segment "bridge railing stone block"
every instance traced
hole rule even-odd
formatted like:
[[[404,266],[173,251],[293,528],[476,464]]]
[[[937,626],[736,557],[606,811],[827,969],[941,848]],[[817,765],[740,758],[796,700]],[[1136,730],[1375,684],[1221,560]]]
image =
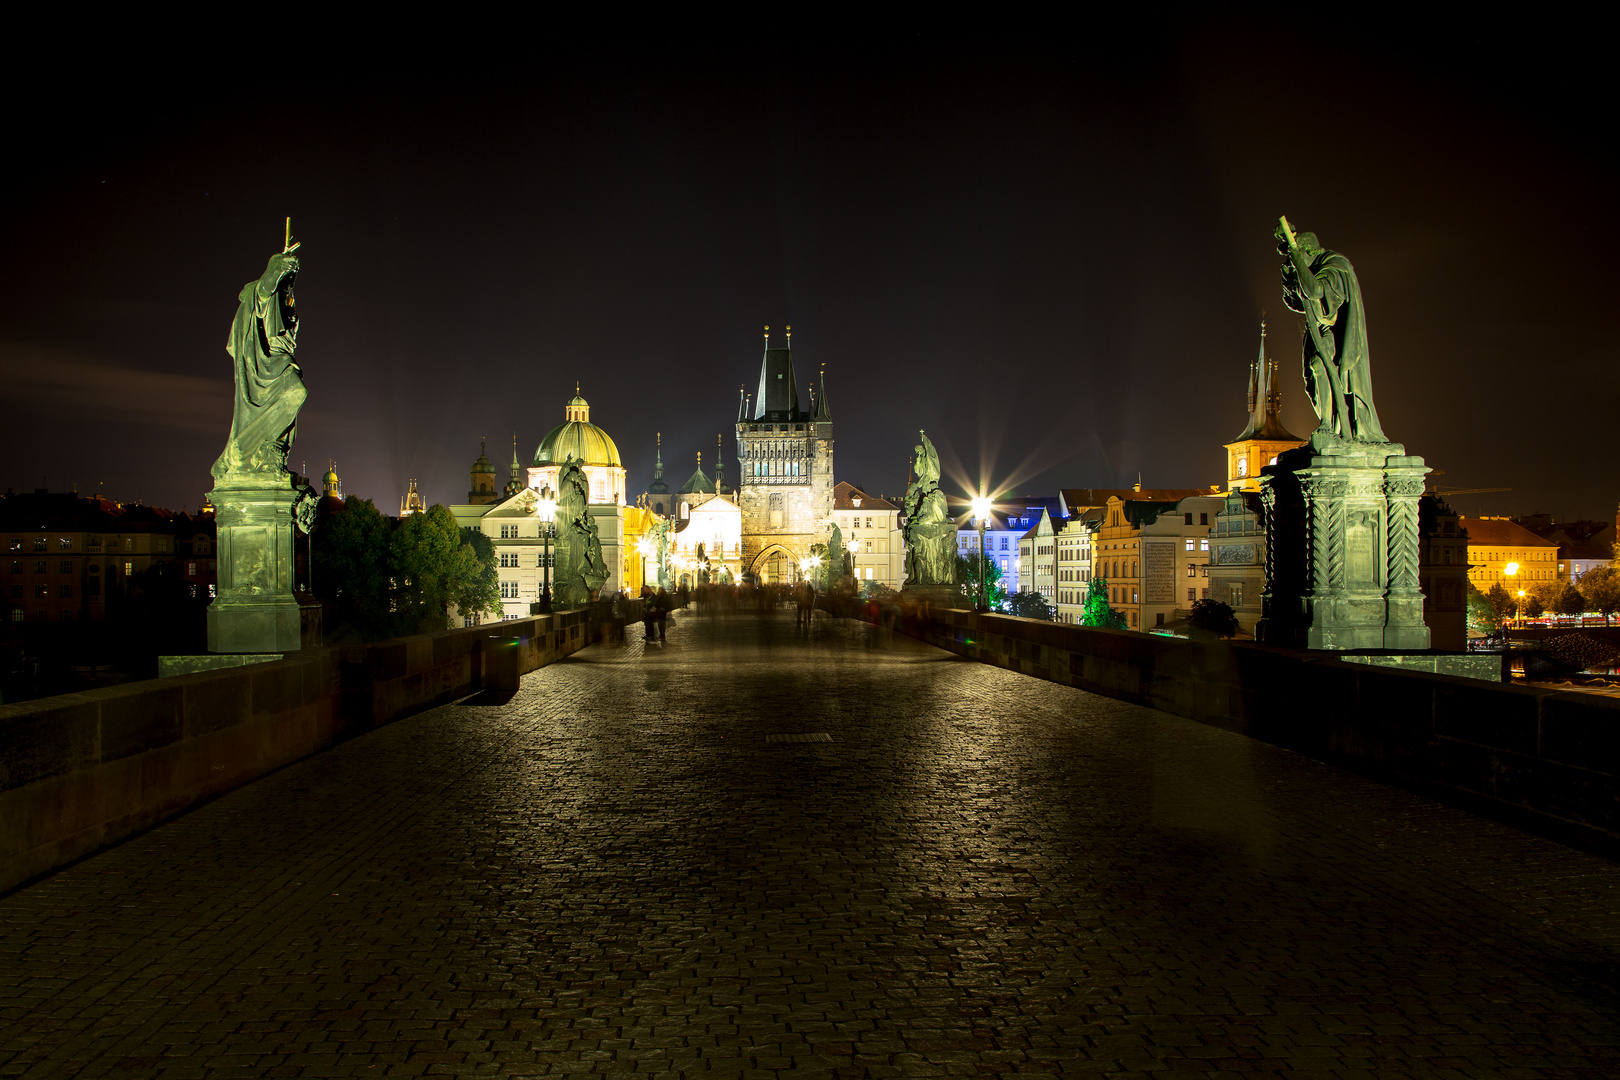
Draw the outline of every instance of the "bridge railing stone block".
[[[1200,641],[1048,623],[999,615],[937,608],[926,616],[910,612],[898,623],[902,632],[969,658],[1213,724],[1376,776],[1614,857],[1620,857],[1620,701],[1588,695],[1492,683],[1417,670],[1349,663],[1331,654],[1220,640]]]
[[[300,651],[278,661],[208,671],[0,707],[0,891],[154,824],[349,736],[481,689],[483,676],[483,642],[493,629],[484,625],[380,643]],[[524,674],[580,648],[589,641],[590,615],[581,609],[498,624],[501,633],[525,638],[520,665]]]

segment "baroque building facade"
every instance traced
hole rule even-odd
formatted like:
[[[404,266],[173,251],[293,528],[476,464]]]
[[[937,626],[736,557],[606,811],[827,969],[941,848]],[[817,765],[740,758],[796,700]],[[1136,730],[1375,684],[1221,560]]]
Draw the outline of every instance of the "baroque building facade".
[[[735,499],[742,512],[742,565],[745,575],[766,584],[798,581],[812,545],[828,541],[834,505],[833,430],[823,371],[820,386],[811,389],[807,406],[802,406],[796,382],[789,327],[784,347],[772,348],[767,326],[757,393],[740,393],[736,432],[739,474]]]

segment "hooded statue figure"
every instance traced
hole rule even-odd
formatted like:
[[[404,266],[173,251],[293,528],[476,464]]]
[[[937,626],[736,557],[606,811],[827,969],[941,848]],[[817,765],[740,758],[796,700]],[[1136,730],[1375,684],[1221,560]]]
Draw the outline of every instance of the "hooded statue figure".
[[[296,417],[307,395],[299,365],[295,362],[298,322],[292,286],[300,263],[294,250],[273,254],[262,277],[245,285],[239,295],[239,307],[225,348],[234,361],[235,403],[229,441],[210,471],[217,481],[246,474],[272,478],[287,474],[286,460],[296,433]]]
[[[577,607],[590,603],[608,577],[602,553],[597,527],[588,510],[589,485],[579,462],[569,454],[559,471],[557,516],[558,532],[554,604],[563,607]]]
[[[1303,351],[1304,381],[1321,424],[1318,429],[1348,440],[1367,443],[1386,443],[1372,399],[1366,318],[1357,276],[1347,257],[1321,247],[1314,232],[1293,233],[1284,218],[1276,231],[1279,253],[1287,257],[1282,269],[1285,305],[1306,317]]]
[[[913,479],[905,499],[906,522],[904,528],[906,586],[933,585],[954,585],[956,581],[956,528],[949,516],[945,496],[939,488],[940,469],[937,451],[924,433],[919,432],[919,444],[914,448]]]

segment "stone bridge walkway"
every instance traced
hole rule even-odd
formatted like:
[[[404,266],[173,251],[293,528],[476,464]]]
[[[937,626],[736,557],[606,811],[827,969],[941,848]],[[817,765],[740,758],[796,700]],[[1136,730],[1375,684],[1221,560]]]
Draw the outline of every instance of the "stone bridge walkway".
[[[346,1076],[630,1073],[808,1077],[1232,1071],[1334,1077],[1606,1077],[1620,1074],[1620,868],[1220,730],[956,659],[865,626],[828,620],[801,634],[790,616],[691,618],[682,613],[663,646],[594,647],[532,675],[507,703],[474,699],[410,718],[285,770],[0,901],[0,1076]]]

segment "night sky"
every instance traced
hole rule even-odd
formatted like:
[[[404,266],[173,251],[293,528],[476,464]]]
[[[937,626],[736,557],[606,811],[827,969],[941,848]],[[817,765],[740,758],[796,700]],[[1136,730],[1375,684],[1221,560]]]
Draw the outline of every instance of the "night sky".
[[[1375,400],[1386,432],[1441,471],[1440,488],[1511,488],[1451,500],[1460,512],[1612,518],[1619,498],[1616,233],[1613,92],[1600,82],[1609,62],[1572,27],[1373,27],[1331,42],[1324,27],[1257,17],[1251,22],[1188,19],[1112,33],[908,34],[878,39],[567,38],[430,57],[425,45],[347,58],[337,42],[250,78],[220,59],[63,56],[50,73],[6,76],[16,110],[8,137],[0,365],[0,487],[69,489],[195,511],[230,425],[231,367],[223,348],[242,284],[260,275],[289,215],[302,246],[300,359],[309,392],[291,462],[317,476],[333,457],[348,492],[393,512],[410,477],[430,502],[462,502],[482,437],[504,480],[514,434],[525,466],[578,382],[597,422],[617,441],[636,493],[650,481],[656,430],[673,487],[735,422],[739,386],[757,382],[764,326],[792,325],[801,395],[823,363],[836,430],[836,478],[899,494],[918,427],[937,441],[954,487],[1046,492],[1062,487],[1223,484],[1223,444],[1244,428],[1246,378],[1266,312],[1290,430],[1303,437],[1315,424],[1299,378],[1299,319],[1282,307],[1272,231],[1279,212],[1353,260],[1367,303]]]

